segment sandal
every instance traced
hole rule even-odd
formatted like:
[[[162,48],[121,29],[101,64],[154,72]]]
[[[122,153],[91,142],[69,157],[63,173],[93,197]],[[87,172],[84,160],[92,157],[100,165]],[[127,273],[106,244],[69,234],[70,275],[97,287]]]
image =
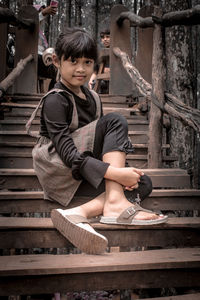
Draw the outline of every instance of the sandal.
[[[125,210],[117,217],[106,217],[102,216],[100,220],[100,223],[108,224],[125,225],[154,225],[163,223],[167,221],[168,217],[169,216],[164,216],[163,214],[159,214],[154,212],[153,211],[142,208],[139,204],[135,204],[129,207]],[[156,219],[150,219],[145,220],[135,219],[136,214],[141,211],[152,213],[157,215],[159,217]]]
[[[89,224],[88,219],[79,215],[67,215],[65,210],[59,209],[54,209],[51,213],[51,218],[54,225],[57,230],[71,242],[74,246],[78,248],[83,252],[90,254],[99,254],[105,252],[108,243],[107,238],[95,231]]]

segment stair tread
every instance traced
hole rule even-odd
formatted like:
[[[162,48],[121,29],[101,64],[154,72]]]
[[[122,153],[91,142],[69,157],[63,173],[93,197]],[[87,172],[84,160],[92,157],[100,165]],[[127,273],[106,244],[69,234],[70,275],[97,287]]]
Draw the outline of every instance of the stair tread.
[[[6,256],[0,257],[0,276],[21,276],[29,274],[33,275],[62,274],[91,273],[111,271],[115,272],[119,271],[154,270],[167,268],[168,269],[187,268],[188,266],[191,268],[200,268],[200,262],[199,258],[200,252],[200,248],[185,248],[181,249],[167,249],[143,251],[129,252],[107,253],[103,255],[88,255],[84,254],[68,255],[56,255],[44,254],[20,256]]]
[[[151,198],[152,197],[161,197],[163,196],[168,197],[173,196],[177,196],[181,197],[182,196],[186,197],[193,196],[200,196],[200,189],[153,189],[152,193],[148,196]],[[8,191],[0,190],[0,200],[6,200],[4,199],[12,200],[23,199],[27,200],[32,199],[43,199],[43,191]],[[200,197],[199,200],[200,202]]]
[[[7,146],[14,147],[16,146],[21,147],[33,147],[35,145],[35,141],[25,142],[11,142],[7,141],[9,142],[0,142],[0,146],[3,147]],[[148,148],[148,143],[142,143],[137,144],[133,143],[133,146],[136,148],[144,148],[142,149]],[[170,148],[170,145],[168,144],[163,144],[162,148],[164,149],[169,148]],[[0,153],[3,153],[3,151],[0,151]],[[131,155],[130,153],[129,155]]]
[[[55,228],[52,222],[51,218],[36,217],[0,217],[0,230],[9,229],[13,229],[11,228],[18,229],[55,229]],[[180,228],[191,227],[200,228],[200,217],[177,217],[173,218],[169,218],[167,222],[163,224],[151,225],[151,229],[155,228],[156,229],[172,228],[173,227]],[[95,229],[122,229],[135,230],[139,228],[142,229],[142,228],[146,229],[146,225],[133,225],[135,226],[127,225],[112,225],[102,224],[98,222],[93,222],[92,225]]]
[[[188,175],[186,170],[181,169],[167,168],[160,168],[158,169],[141,169],[143,170],[145,174],[150,175]],[[7,168],[4,168],[0,169],[0,174],[17,175],[31,175],[35,174],[35,173],[34,169],[15,169]]]

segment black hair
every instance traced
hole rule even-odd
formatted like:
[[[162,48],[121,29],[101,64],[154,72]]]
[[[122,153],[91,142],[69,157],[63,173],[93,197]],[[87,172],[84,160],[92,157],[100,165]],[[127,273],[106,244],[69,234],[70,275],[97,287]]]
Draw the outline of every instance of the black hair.
[[[105,34],[106,35],[110,35],[110,29],[108,28],[105,29],[100,32],[100,37],[103,38]]]
[[[97,56],[97,47],[96,43],[93,38],[89,35],[89,33],[84,30],[80,28],[75,27],[73,28],[67,28],[64,33],[61,33],[58,38],[55,47],[55,52],[60,61],[63,55],[64,56],[64,60],[67,60],[70,56],[72,59],[84,57],[92,59],[96,62]]]
[[[41,10],[47,7],[45,5],[41,5],[40,9],[39,7],[39,12],[43,11]]]

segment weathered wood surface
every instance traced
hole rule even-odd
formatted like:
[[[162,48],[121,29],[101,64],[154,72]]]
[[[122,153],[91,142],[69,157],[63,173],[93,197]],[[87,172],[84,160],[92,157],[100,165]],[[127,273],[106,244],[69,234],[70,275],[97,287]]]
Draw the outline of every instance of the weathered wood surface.
[[[190,189],[179,189],[181,190],[168,189],[160,190],[154,189],[149,197],[142,202],[142,206],[146,208],[151,209],[166,211],[184,211],[186,210],[191,211],[196,210],[200,210],[200,190]],[[55,202],[43,200],[43,191],[0,191],[0,213],[15,213],[38,212],[49,212],[55,208],[63,208],[63,206]],[[93,197],[75,197],[68,207],[72,207],[80,205],[91,199]]]
[[[33,93],[33,94],[37,93],[37,72],[38,50],[38,40],[39,22],[38,13],[36,9],[31,5],[22,7],[18,14],[20,18],[28,18],[33,19],[35,23],[34,30],[16,29],[16,43],[15,66],[19,60],[25,57],[30,54],[33,54],[34,59],[28,66],[21,75],[20,78],[17,79],[13,88],[13,93]]]
[[[0,97],[2,97],[3,93],[3,91],[5,92],[8,88],[12,86],[17,79],[22,73],[25,69],[28,63],[32,61],[33,59],[33,55],[31,54],[29,54],[26,58],[22,59],[18,62],[16,68],[13,69],[11,73],[9,73],[9,74],[4,80],[0,82],[0,87],[2,90],[0,90]],[[2,106],[4,105],[2,104],[1,104]],[[7,106],[7,103],[6,104]]]
[[[137,35],[138,33],[137,40],[137,51],[135,61],[135,65],[138,70],[143,78],[149,83],[153,82],[152,81],[152,60],[153,40],[153,29],[152,27],[144,28],[139,28],[141,27],[137,28]],[[144,17],[151,16],[154,10],[154,6],[152,5],[146,5],[148,6],[144,6],[139,10],[138,14],[140,17]]]
[[[107,237],[109,242],[108,246],[111,247],[166,247],[193,247],[200,246],[200,218],[194,217],[188,218],[170,218],[167,223],[159,225],[145,226],[112,225],[105,225],[98,223],[93,223],[93,227],[100,233]],[[74,248],[54,227],[50,218],[40,218],[0,217],[0,249],[25,248],[33,248],[37,247],[46,248],[63,248],[67,247]]]
[[[17,17],[11,9],[0,7],[0,23],[9,23],[14,26],[16,26],[20,28],[28,29],[33,30],[35,25],[35,20],[33,19],[27,18]]]
[[[154,22],[162,25],[163,26],[168,27],[176,25],[195,25],[200,24],[200,5],[197,5],[192,8],[184,10],[171,12],[166,13],[161,17],[163,18],[157,18],[156,16],[152,16],[152,18]]]
[[[8,149],[4,149],[4,153],[1,149],[0,154],[0,164],[1,168],[15,168],[17,169],[23,167],[23,168],[27,168],[29,169],[33,167],[33,162],[31,154],[31,151],[26,151],[21,152],[14,149],[12,150],[14,151],[9,152]],[[147,153],[142,154],[139,152],[144,151],[148,152],[147,151],[147,145],[145,150],[143,148],[141,149],[140,150],[139,145],[138,143],[137,154],[132,155],[128,155],[127,157],[127,161],[130,167],[140,168],[144,168],[148,167],[147,157]],[[177,161],[177,157],[173,156],[167,156],[163,155],[162,160],[165,163],[169,163]]]
[[[87,255],[83,254],[71,255],[35,255],[0,257],[0,274],[1,278],[0,285],[0,295],[21,294],[28,294],[54,292],[61,291],[59,292],[86,290],[106,290],[115,289],[165,287],[199,286],[200,282],[200,248],[186,248],[184,249],[170,249],[129,252],[109,253],[102,255]]]
[[[0,77],[0,81],[2,81],[6,76],[7,66],[6,55],[7,49],[6,47],[8,35],[8,25],[6,24],[0,24],[0,33],[1,41],[0,54],[1,60]]]
[[[110,50],[110,77],[109,94],[116,95],[133,95],[134,86],[128,75],[121,64],[120,65],[118,59],[113,53],[112,49],[115,47],[119,47],[123,52],[124,50],[131,59],[131,54],[130,31],[130,27],[128,21],[123,22],[122,26],[119,26],[116,22],[117,18],[122,11],[128,11],[123,5],[117,5],[112,8],[111,13],[111,25],[110,29],[111,33]]]
[[[143,28],[152,27],[156,26],[154,25],[156,24],[160,24],[163,26],[167,27],[177,25],[195,25],[200,24],[200,5],[197,5],[192,8],[186,10],[170,12],[165,14],[161,17],[154,16],[150,17],[145,17],[145,18],[138,16],[138,15],[131,12],[122,12],[118,18],[117,22],[120,26],[124,21],[128,19],[130,22],[130,26],[135,26]]]
[[[32,169],[0,169],[0,180],[2,188],[9,189],[18,189],[16,188],[22,189],[37,188],[42,189],[39,183],[34,170]],[[162,187],[168,188],[166,187],[176,188],[174,187],[181,188],[190,188],[190,179],[189,175],[185,172],[181,170],[181,173],[175,169],[147,169],[143,171],[152,178],[152,182],[154,187]]]
[[[120,58],[125,69],[134,82],[139,93],[144,96],[151,101],[151,105],[158,111],[160,110],[161,112],[166,113],[181,121],[184,124],[191,127],[198,132],[200,131],[200,113],[199,109],[194,108],[185,104],[179,99],[173,95],[169,93],[163,91],[164,97],[162,102],[154,92],[152,95],[152,85],[147,82],[140,74],[136,67],[133,66],[129,58],[126,53],[122,51],[117,47],[113,48],[113,52],[116,56]],[[163,59],[164,55],[159,55],[159,58],[155,59],[155,67],[153,71],[155,75],[154,77],[154,81],[161,81],[160,74],[159,66],[164,64]],[[161,46],[157,48],[158,44],[154,43],[156,50],[155,51],[159,53],[161,49]],[[163,74],[163,81],[165,80],[165,76]],[[162,67],[163,73],[165,68]]]
[[[152,299],[153,298],[149,298],[141,299],[142,300],[199,300],[200,298],[200,293],[191,293],[193,294],[188,294],[180,295],[165,297],[156,297]]]
[[[35,104],[31,104],[11,103],[6,103],[5,102],[1,103],[2,108],[3,107],[7,107],[12,109],[13,110],[9,113],[5,113],[5,117],[9,115],[14,117],[19,116],[26,116],[26,117],[30,116],[32,112],[36,107],[36,105]],[[128,105],[124,105],[121,107],[117,106],[119,107],[109,106],[107,105],[103,107],[103,111],[105,115],[106,114],[113,112],[119,113],[128,118],[129,117],[133,114],[142,115],[142,113],[133,107],[129,107]],[[40,107],[38,114],[38,116],[41,109]]]
[[[166,74],[164,59],[164,54],[162,34],[161,26],[155,24],[153,35],[153,43],[152,66],[152,98],[155,94],[155,98],[159,99],[159,103],[163,104],[165,100],[164,99],[165,84]],[[162,167],[162,150],[161,152],[162,144],[163,133],[162,118],[162,113],[160,109],[151,101],[150,117],[149,130],[149,137],[148,160],[148,168],[157,168]],[[157,13],[160,14],[159,10]]]

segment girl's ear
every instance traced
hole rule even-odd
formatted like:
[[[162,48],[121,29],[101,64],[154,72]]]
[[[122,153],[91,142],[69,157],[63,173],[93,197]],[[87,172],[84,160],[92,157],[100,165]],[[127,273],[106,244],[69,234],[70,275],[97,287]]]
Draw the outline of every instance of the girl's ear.
[[[57,68],[61,67],[60,66],[60,61],[56,54],[54,52],[52,55],[52,61],[53,63],[56,67]]]

